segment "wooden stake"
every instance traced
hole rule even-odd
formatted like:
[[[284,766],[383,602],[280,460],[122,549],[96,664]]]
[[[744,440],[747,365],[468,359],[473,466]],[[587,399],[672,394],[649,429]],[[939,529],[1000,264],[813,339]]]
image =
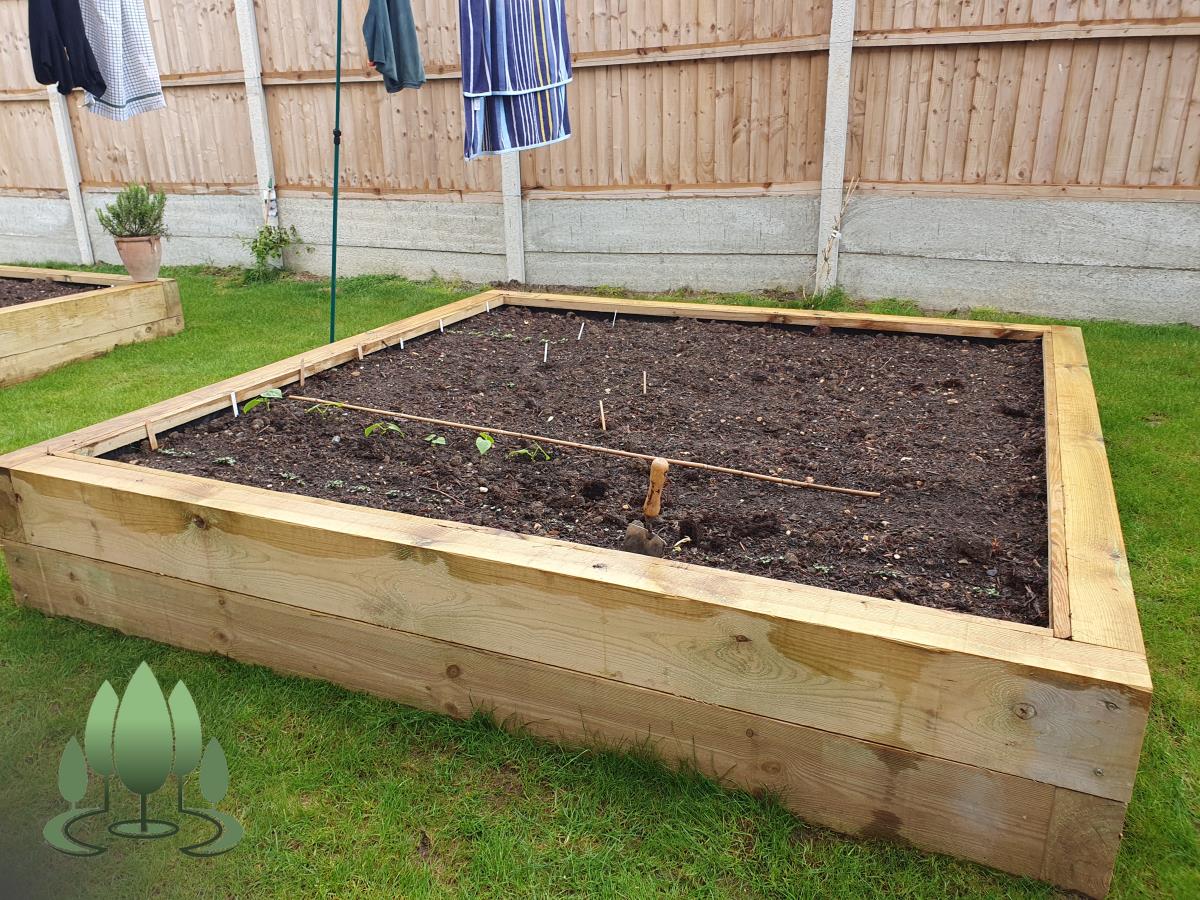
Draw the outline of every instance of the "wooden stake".
[[[357,359],[361,362],[364,358],[363,347],[361,343],[356,346]]]
[[[648,489],[643,508],[643,514],[646,519],[658,518],[661,513],[661,507],[662,495],[665,488],[669,464],[667,459],[659,457],[654,459],[651,464]]]
[[[151,450],[153,451],[157,451],[159,447],[156,435],[152,427],[150,422],[146,422],[144,426]]]
[[[485,432],[550,445],[606,454],[625,458],[640,459],[651,461],[660,458],[654,455],[610,448],[504,429],[487,425],[468,424],[358,405],[332,400],[290,394],[285,399],[301,402],[320,404],[399,419],[478,433]],[[881,492],[835,486],[757,473],[688,460],[665,458],[670,465],[692,468],[807,489],[871,498],[881,497]]]
[[[305,385],[305,381],[306,377],[305,372],[305,367],[304,360],[301,358],[300,363],[299,375],[298,384],[302,389]]]
[[[600,400],[599,403],[600,419],[602,431],[607,431],[605,412],[603,401],[604,400]]]

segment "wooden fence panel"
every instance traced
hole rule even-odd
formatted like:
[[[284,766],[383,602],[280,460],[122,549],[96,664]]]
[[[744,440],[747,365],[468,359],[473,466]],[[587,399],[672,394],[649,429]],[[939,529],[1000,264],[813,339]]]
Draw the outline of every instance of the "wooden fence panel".
[[[388,95],[380,83],[355,83],[343,85],[342,152],[343,187],[351,192],[380,193],[490,192],[499,190],[499,164],[490,159],[466,164],[462,154],[462,99],[457,81],[437,80],[419,90]],[[273,86],[267,94],[277,181],[281,190],[330,191],[332,183],[332,145],[330,135],[333,118],[334,95],[331,85]]]
[[[8,151],[0,153],[0,189],[16,190],[25,192],[66,189],[49,103],[42,100],[10,101],[0,103],[0,135],[5,135]]]
[[[28,33],[28,0],[0,0],[0,89],[4,92],[14,92],[40,88],[34,77],[30,55]]]
[[[861,32],[879,32],[942,28],[1018,26],[1054,22],[1094,23],[1107,22],[1150,22],[1200,16],[1200,3],[1195,0],[1056,0],[936,0],[860,0],[857,6],[856,29]]]
[[[579,69],[568,91],[575,135],[570,140],[523,155],[523,183],[527,188],[651,187],[701,185],[753,185],[815,183],[820,175],[825,94],[826,57],[819,53],[795,53],[722,60],[707,60]]]
[[[233,0],[209,0],[201,4],[192,0],[146,0],[147,16],[159,70],[166,85],[175,75],[233,73],[240,74],[242,67]]]
[[[963,46],[869,48],[855,53],[847,176],[870,182],[915,182],[952,184],[1111,185],[1196,185],[1200,132],[1200,104],[1197,100],[1200,37],[979,44]]]
[[[255,169],[245,105],[245,91],[241,85],[175,87],[169,91],[167,107],[118,123],[82,110],[79,97],[73,97],[69,104],[84,187],[119,187],[131,181],[147,181],[162,189],[175,191],[241,189],[255,184]]]

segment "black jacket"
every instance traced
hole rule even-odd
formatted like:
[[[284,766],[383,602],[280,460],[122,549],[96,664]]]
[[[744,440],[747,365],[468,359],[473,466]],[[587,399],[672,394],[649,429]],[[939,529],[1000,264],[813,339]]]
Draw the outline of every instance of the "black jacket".
[[[59,93],[68,94],[76,87],[82,87],[96,96],[102,96],[107,88],[85,33],[79,0],[29,0],[29,34],[33,68],[37,81],[42,84],[58,84]]]

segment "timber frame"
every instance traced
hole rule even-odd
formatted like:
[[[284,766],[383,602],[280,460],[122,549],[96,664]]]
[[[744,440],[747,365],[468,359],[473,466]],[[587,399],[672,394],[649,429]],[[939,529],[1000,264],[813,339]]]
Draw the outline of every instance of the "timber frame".
[[[566,743],[651,741],[666,759],[685,759],[738,787],[774,789],[799,816],[850,834],[901,840],[1099,897],[1107,893],[1148,716],[1151,684],[1081,332],[1067,327],[576,297],[495,290],[334,343],[0,458],[0,530],[18,603],[173,644],[323,679],[457,717],[484,706],[508,724]],[[248,487],[95,458],[249,398],[503,305],[1042,341],[1045,363],[1051,627],[1034,627],[592,547]]]
[[[177,283],[172,279],[158,279],[152,282],[133,282],[129,276],[88,272],[0,265],[0,278],[51,280],[99,288],[95,290],[0,308],[0,388],[33,378],[71,362],[91,358],[105,353],[118,346],[151,340],[180,332],[185,327]]]

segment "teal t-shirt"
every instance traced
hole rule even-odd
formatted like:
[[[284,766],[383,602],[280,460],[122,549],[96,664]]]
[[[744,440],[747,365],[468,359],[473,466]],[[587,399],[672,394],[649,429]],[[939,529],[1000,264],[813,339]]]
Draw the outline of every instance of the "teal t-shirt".
[[[410,0],[371,0],[362,26],[369,58],[383,77],[387,92],[395,93],[407,88],[418,88],[424,84],[426,79],[417,38]]]

